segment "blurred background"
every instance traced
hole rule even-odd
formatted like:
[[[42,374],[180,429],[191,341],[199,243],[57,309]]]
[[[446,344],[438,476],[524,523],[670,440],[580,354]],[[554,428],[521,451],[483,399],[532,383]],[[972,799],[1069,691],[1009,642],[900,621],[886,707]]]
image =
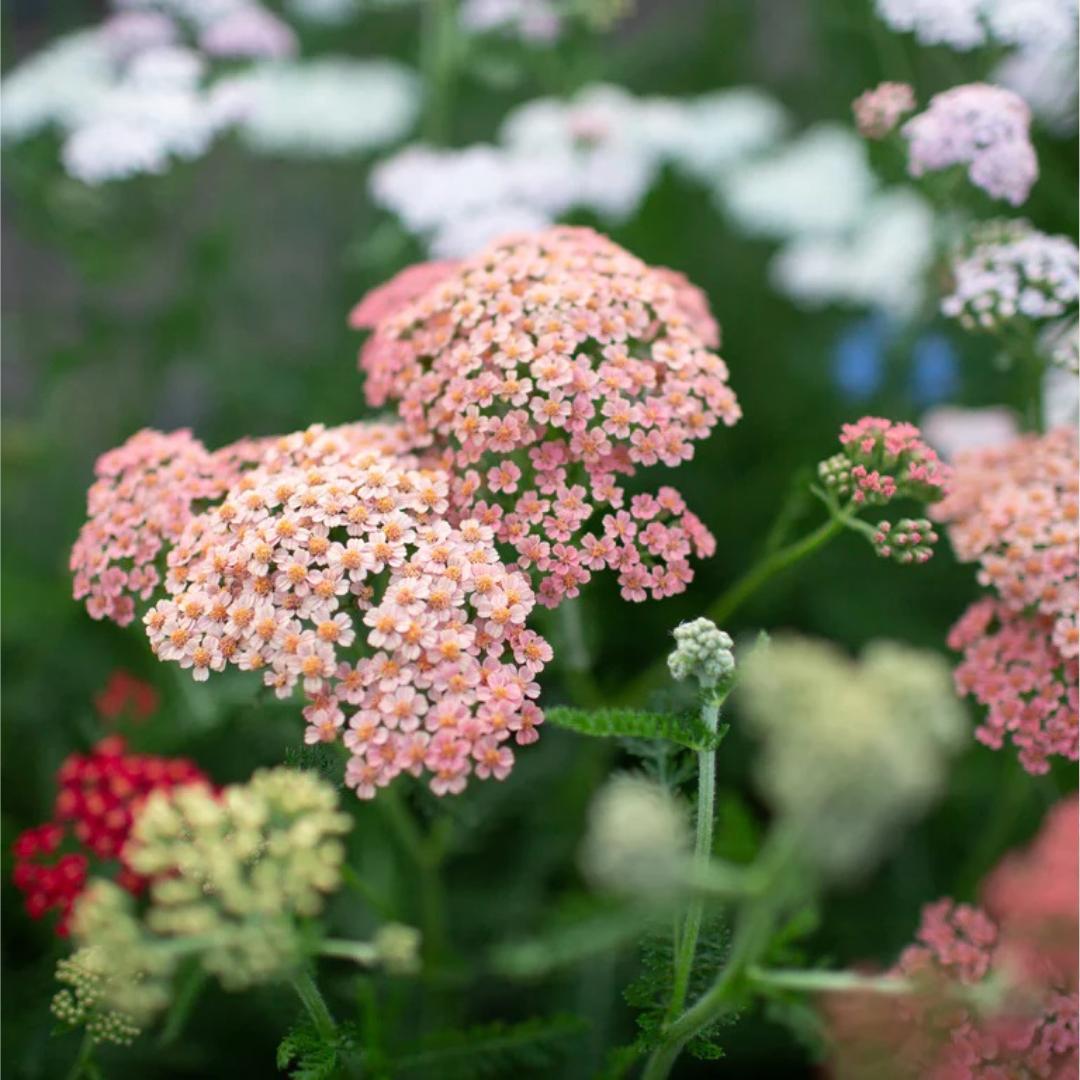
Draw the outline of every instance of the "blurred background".
[[[72,598],[66,556],[82,521],[95,458],[142,427],[190,428],[207,444],[367,416],[347,311],[365,291],[428,253],[460,255],[496,226],[546,217],[595,225],[649,263],[678,268],[709,295],[745,418],[715,435],[671,479],[717,536],[718,550],[682,597],[627,608],[608,580],[593,581],[583,605],[595,680],[610,694],[667,651],[671,627],[697,614],[752,562],[782,503],[817,461],[833,452],[840,423],[868,413],[918,422],[933,406],[1019,404],[1018,389],[990,343],[936,316],[933,251],[949,221],[936,210],[915,210],[883,252],[864,237],[881,192],[905,190],[902,164],[854,137],[850,101],[885,78],[912,81],[921,100],[946,87],[987,77],[1021,50],[989,39],[962,51],[890,29],[869,0],[661,0],[579,5],[556,23],[524,24],[509,3],[470,16],[446,3],[301,2],[274,9],[294,35],[295,66],[330,56],[366,63],[312,85],[282,81],[273,122],[221,131],[196,155],[175,155],[156,174],[89,182],[66,151],[64,125],[34,119],[23,66],[64,35],[101,25],[106,3],[5,0],[3,10],[3,613],[4,1069],[12,1079],[62,1076],[78,1037],[53,1037],[48,1004],[59,943],[46,922],[31,922],[10,882],[10,843],[18,832],[49,817],[60,760],[115,729],[139,749],[188,755],[223,783],[287,757],[301,730],[290,710],[261,710],[230,684],[216,694],[153,660],[140,634],[93,622]],[[454,832],[445,874],[451,942],[462,956],[557,923],[586,901],[574,860],[587,799],[620,750],[548,730],[503,784],[472,785],[461,799],[440,805]],[[947,893],[967,899],[1004,849],[1031,836],[1047,806],[1076,783],[1073,768],[1027,778],[1011,752],[993,753],[972,741],[938,810],[906,835],[879,869],[809,914],[800,950],[827,963],[888,962],[911,936],[922,902]],[[918,572],[883,561],[850,534],[758,594],[738,614],[732,633],[791,627],[856,648],[882,635],[944,651],[946,630],[977,592],[972,568],[956,565],[946,547]],[[447,988],[460,1023],[569,1011],[590,1022],[569,1059],[537,1075],[598,1076],[607,1048],[633,1038],[633,1011],[618,998],[638,963],[631,950],[525,982],[468,979]],[[181,1042],[102,1054],[108,1077],[272,1076],[274,1047],[296,1011],[287,994],[266,990],[227,1001],[215,990],[205,993]],[[524,148],[527,162],[558,137],[613,152],[610,162],[587,161],[560,200],[508,195],[504,161],[419,156],[407,146]],[[679,1076],[812,1076],[813,1052],[770,1016],[751,1016],[732,1027],[721,1063],[681,1062]],[[1041,230],[1075,236],[1077,141],[1066,103],[1064,116],[1037,112],[1034,137],[1042,174],[1023,213]],[[752,748],[735,726],[720,756],[720,851],[737,860],[752,851],[764,814],[747,779]],[[408,908],[416,899],[394,875],[392,845],[377,807],[364,806],[352,841],[357,869]],[[791,253],[803,224],[784,221],[784,206],[833,243],[848,280],[808,290]],[[161,698],[153,717],[106,720],[94,700],[118,669],[151,683]],[[548,97],[580,102],[575,112],[524,110],[524,104]],[[341,896],[337,921],[362,933],[365,915]],[[259,84],[257,66],[224,61],[238,85]],[[350,979],[327,983],[335,1007],[349,1008]],[[819,520],[810,499],[793,507],[803,528]],[[970,197],[968,211],[985,218],[1001,211]],[[440,208],[435,187],[469,204]],[[58,68],[37,77],[56,88],[68,70]],[[549,701],[563,693],[553,669]],[[350,128],[350,114],[378,118]]]

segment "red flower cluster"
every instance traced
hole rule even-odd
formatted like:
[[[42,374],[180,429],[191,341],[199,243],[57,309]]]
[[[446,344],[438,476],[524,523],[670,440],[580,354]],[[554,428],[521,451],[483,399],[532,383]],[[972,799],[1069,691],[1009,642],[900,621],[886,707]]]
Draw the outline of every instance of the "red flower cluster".
[[[836,1046],[833,1074],[843,1079],[890,1077],[918,1080],[1015,1080],[1076,1077],[1080,1059],[1077,1018],[1077,872],[1078,804],[1074,797],[1052,809],[1038,837],[1026,852],[1009,855],[989,879],[983,893],[987,910],[945,899],[926,905],[914,944],[905,950],[892,973],[915,982],[916,993],[900,996],[843,994],[829,1001],[829,1015]]]
[[[159,696],[157,690],[150,684],[139,679],[122,669],[116,669],[111,674],[103,690],[95,696],[94,703],[98,713],[105,721],[115,721],[127,716],[139,721],[146,720],[156,712],[159,704]]]
[[[24,831],[13,844],[15,862],[14,883],[26,896],[25,906],[29,915],[37,920],[53,909],[62,912],[56,931],[65,937],[72,907],[86,884],[90,854],[101,860],[119,860],[120,866],[115,877],[117,884],[135,894],[141,890],[145,882],[124,863],[123,848],[132,827],[135,812],[150,792],[208,780],[201,770],[189,759],[127,753],[123,740],[114,735],[103,740],[87,755],[71,754],[57,771],[60,788],[56,801],[53,821]],[[81,850],[64,853],[50,862],[67,838],[72,838]]]

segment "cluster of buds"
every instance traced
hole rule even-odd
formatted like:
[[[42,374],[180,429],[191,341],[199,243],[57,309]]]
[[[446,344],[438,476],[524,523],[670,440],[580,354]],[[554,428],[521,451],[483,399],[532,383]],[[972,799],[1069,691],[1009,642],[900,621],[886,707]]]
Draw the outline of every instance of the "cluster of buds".
[[[188,759],[128,753],[122,739],[114,735],[99,742],[88,755],[70,754],[58,771],[59,788],[52,822],[24,831],[14,843],[14,883],[26,895],[25,909],[36,920],[54,909],[62,913],[56,932],[66,937],[73,904],[85,888],[91,855],[100,860],[119,860],[116,883],[136,895],[146,882],[128,863],[125,848],[137,810],[151,793],[206,779],[203,773]],[[64,853],[51,862],[67,839],[72,839],[80,850]]]
[[[842,451],[819,463],[817,476],[831,501],[856,510],[866,507],[887,505],[900,497],[925,504],[935,502],[944,496],[950,477],[950,469],[926,443],[915,425],[869,416],[843,426],[840,437]],[[926,562],[932,555],[937,536],[926,518],[903,518],[894,523],[884,519],[867,530],[867,535],[878,555],[905,565]]]
[[[115,977],[102,985],[103,1003],[143,1023],[169,1003],[173,975],[184,956],[192,956],[227,989],[240,989],[288,974],[302,964],[306,949],[298,920],[319,914],[326,895],[338,887],[345,850],[341,840],[351,820],[338,809],[335,789],[313,774],[279,768],[256,773],[247,784],[231,785],[217,793],[203,783],[154,794],[140,811],[126,852],[132,866],[151,881],[144,910],[139,910],[131,896],[104,879],[93,882],[75,908],[71,930],[80,945],[100,950]],[[398,959],[408,951],[399,942],[387,953]]]
[[[57,961],[56,978],[65,988],[57,992],[52,1000],[51,1009],[58,1020],[73,1027],[84,1027],[93,1042],[129,1045],[140,1033],[140,1028],[130,1016],[107,1006],[110,986],[115,977],[107,957],[100,949],[90,947],[77,950],[72,956]]]
[[[900,564],[923,563],[929,560],[933,554],[933,544],[937,542],[938,536],[929,520],[924,518],[915,519],[901,518],[894,524],[884,519],[876,525],[873,537],[874,550],[881,557],[890,558]]]
[[[678,681],[694,677],[704,689],[711,689],[728,680],[735,669],[735,659],[732,651],[733,641],[727,633],[721,630],[709,619],[703,617],[678,625],[673,634],[677,644],[675,649],[668,655],[668,667],[673,677]]]

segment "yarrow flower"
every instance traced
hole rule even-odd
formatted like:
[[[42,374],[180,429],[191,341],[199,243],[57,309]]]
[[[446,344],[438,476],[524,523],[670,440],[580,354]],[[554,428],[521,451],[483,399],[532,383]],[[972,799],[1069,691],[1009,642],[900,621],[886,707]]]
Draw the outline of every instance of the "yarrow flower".
[[[51,1010],[58,1020],[71,1026],[83,1026],[94,1043],[113,1043],[127,1046],[140,1034],[141,1028],[131,1017],[104,1004],[109,996],[112,976],[108,960],[100,949],[91,947],[77,950],[72,956],[58,961],[56,969],[56,980],[65,986],[52,999]]]
[[[735,659],[732,651],[733,643],[731,637],[706,618],[699,618],[689,622],[680,624],[674,631],[676,648],[668,657],[668,667],[673,677],[679,681],[692,677],[698,680],[703,688],[712,688],[730,677],[735,667]]]
[[[61,913],[56,932],[66,937],[73,905],[85,889],[91,856],[100,861],[118,860],[117,884],[136,895],[145,887],[145,881],[127,862],[125,847],[135,815],[151,793],[206,779],[203,773],[189,759],[127,753],[123,740],[114,736],[101,740],[89,755],[72,754],[62,764],[58,773],[59,788],[52,822],[23,831],[13,844],[15,885],[25,896],[26,912],[37,920],[53,909]]]
[[[994,590],[994,596],[974,602],[952,628],[947,643],[963,655],[955,674],[958,692],[974,696],[988,711],[976,735],[985,745],[998,750],[1010,739],[1025,770],[1037,774],[1047,772],[1051,756],[1079,757],[1078,718],[1080,711],[1080,634],[1078,630],[1077,567],[1080,551],[1078,532],[1078,459],[1075,429],[1059,428],[1043,436],[1025,436],[1004,444],[959,454],[951,494],[935,508],[935,518],[947,524],[950,539],[959,560],[979,563],[978,582]]]
[[[123,669],[116,669],[109,677],[105,687],[94,698],[95,709],[100,717],[107,722],[115,722],[126,717],[138,721],[145,721],[157,711],[160,695],[152,685],[133,676]]]
[[[700,292],[672,272],[654,270],[590,229],[559,228],[494,244],[379,323],[360,356],[368,401],[377,406],[394,398],[411,440],[452,473],[449,501],[454,520],[473,517],[516,553],[518,564],[538,581],[538,600],[550,608],[575,595],[596,569],[615,569],[624,598],[638,600],[681,593],[692,575],[688,558],[712,554],[714,539],[673,488],[629,496],[617,479],[659,462],[672,467],[693,456],[693,441],[706,437],[719,420],[730,426],[741,416],[724,363],[713,351],[717,332]]]
[[[924,441],[918,428],[913,425],[869,416],[843,426],[840,437],[843,451],[818,464],[818,474],[827,494],[850,507],[883,506],[898,498],[931,504],[944,496],[950,477],[950,470]],[[905,564],[926,562],[932,555],[937,535],[926,518],[902,518],[895,522],[881,520],[866,533],[878,555]]]
[[[953,291],[942,300],[941,310],[946,316],[957,319],[965,328],[996,331],[1012,323],[1057,319],[1074,309],[1080,296],[1080,253],[1075,242],[1064,236],[1049,236],[1034,229],[1025,221],[990,222],[975,232],[968,250],[960,253],[952,262]]]
[[[491,526],[466,516],[454,528],[444,520],[450,483],[442,471],[412,468],[407,459],[385,457],[377,447],[379,430],[356,425],[340,429],[312,429],[271,443],[260,465],[244,473],[219,504],[191,518],[169,554],[164,597],[143,617],[152,648],[160,659],[180,664],[201,681],[230,665],[259,673],[282,699],[301,687],[308,700],[306,742],[333,741],[342,736],[352,754],[345,780],[365,799],[403,772],[428,773],[436,794],[461,792],[468,776],[505,778],[515,759],[507,743],[530,744],[542,719],[535,677],[552,655],[547,643],[524,625],[536,601],[526,576],[499,563]]]
[[[970,181],[995,199],[1003,199],[1016,207],[1025,201],[1038,175],[1037,159],[1030,141],[1030,110],[1022,98],[1010,90],[981,83],[956,86],[933,97],[927,109],[906,123],[901,131],[909,144],[908,171],[914,177],[960,165],[966,166]]]
[[[798,833],[803,858],[826,875],[844,877],[867,870],[897,827],[923,812],[942,788],[948,760],[964,740],[964,714],[954,694],[946,662],[936,654],[886,642],[874,643],[855,663],[829,643],[781,637],[751,653],[741,664],[738,695],[743,719],[762,742],[757,773],[758,784],[774,811]]]
[[[1077,980],[1075,945],[1077,926],[1077,803],[1073,798],[1054,807],[1030,851],[1008,856],[985,885],[985,909],[946,898],[925,905],[915,943],[908,947],[890,973],[912,983],[912,992],[897,995],[831,994],[827,1005],[835,1052],[831,1071],[843,1080],[882,1075],[948,1080],[955,1078],[1062,1077],[1074,1075],[1078,1067]]]
[[[240,989],[289,974],[303,962],[306,945],[297,920],[319,914],[326,896],[337,888],[345,850],[340,838],[350,829],[350,818],[338,809],[334,788],[313,774],[281,768],[257,772],[246,784],[230,785],[217,794],[205,785],[189,785],[152,795],[138,815],[126,853],[135,870],[151,880],[144,911],[128,895],[106,880],[95,881],[76,905],[71,929],[80,946],[95,949],[107,967],[108,977],[100,987],[102,1003],[143,1025],[170,1002],[172,978],[184,957],[192,956],[227,989]]]
[[[914,92],[910,84],[894,82],[883,82],[873,89],[866,91],[855,100],[852,105],[857,127],[862,136],[872,139],[882,139],[896,128],[903,116],[915,109],[916,103]]]

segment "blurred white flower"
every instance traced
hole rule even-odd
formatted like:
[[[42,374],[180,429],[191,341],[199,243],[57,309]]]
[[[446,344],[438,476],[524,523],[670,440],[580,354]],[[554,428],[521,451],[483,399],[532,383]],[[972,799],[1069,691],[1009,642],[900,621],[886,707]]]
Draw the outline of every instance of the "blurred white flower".
[[[986,42],[986,31],[980,17],[985,0],[876,0],[878,15],[894,30],[914,33],[922,44],[944,44],[958,50],[969,50]]]
[[[232,58],[281,58],[293,55],[297,50],[297,39],[291,28],[278,17],[258,4],[249,4],[230,12],[205,26],[199,36],[199,47],[210,56]]]
[[[550,223],[540,212],[526,207],[508,205],[494,207],[489,211],[480,211],[448,221],[435,231],[429,245],[431,253],[437,259],[462,258],[472,255],[493,241],[505,236],[525,232],[532,232],[543,228]]]
[[[969,408],[943,405],[927,410],[918,423],[927,442],[947,461],[954,460],[959,453],[968,450],[1003,445],[1015,438],[1019,431],[1016,415],[1006,407]]]
[[[931,264],[934,250],[934,214],[924,199],[911,189],[897,188],[873,197],[867,205],[864,218],[850,231],[833,235],[810,233],[788,242],[774,258],[769,269],[775,286],[783,293],[811,308],[838,302],[879,307],[899,317],[913,314],[924,294],[926,274]]]
[[[723,206],[742,229],[751,234],[785,238],[811,233],[832,234],[857,227],[865,217],[876,183],[868,162],[865,143],[850,130],[833,124],[822,124],[812,128],[765,159],[749,162],[721,180],[718,195]]]
[[[330,156],[352,154],[388,144],[402,138],[413,125],[419,108],[420,88],[414,73],[400,64],[383,60],[356,60],[344,57],[328,57],[306,62],[279,62],[260,66],[237,81],[252,93],[253,106],[241,124],[241,136],[249,146],[261,152],[302,156]]]
[[[1067,137],[1075,132],[1078,112],[1078,55],[1075,25],[1070,33],[1061,37],[1053,37],[1022,47],[1000,61],[991,74],[991,81],[1014,91],[1024,99],[1040,122],[1053,133]]]
[[[64,36],[18,65],[0,84],[0,129],[5,140],[22,139],[52,125],[68,128],[74,126],[93,111],[98,101],[110,92],[115,79],[113,65],[106,42],[98,31],[88,30]]]
[[[550,42],[558,38],[561,31],[561,21],[556,5],[550,0],[463,0],[459,13],[460,24],[466,32],[477,33],[497,31],[514,33],[525,41]]]
[[[162,12],[133,10],[121,12],[108,18],[100,28],[101,36],[110,54],[121,61],[129,58],[146,49],[175,43],[179,36],[179,30],[175,22]]]
[[[1080,380],[1074,372],[1053,365],[1045,373],[1042,386],[1043,408],[1046,427],[1050,429],[1060,426],[1069,426],[1076,427],[1080,419]]]

